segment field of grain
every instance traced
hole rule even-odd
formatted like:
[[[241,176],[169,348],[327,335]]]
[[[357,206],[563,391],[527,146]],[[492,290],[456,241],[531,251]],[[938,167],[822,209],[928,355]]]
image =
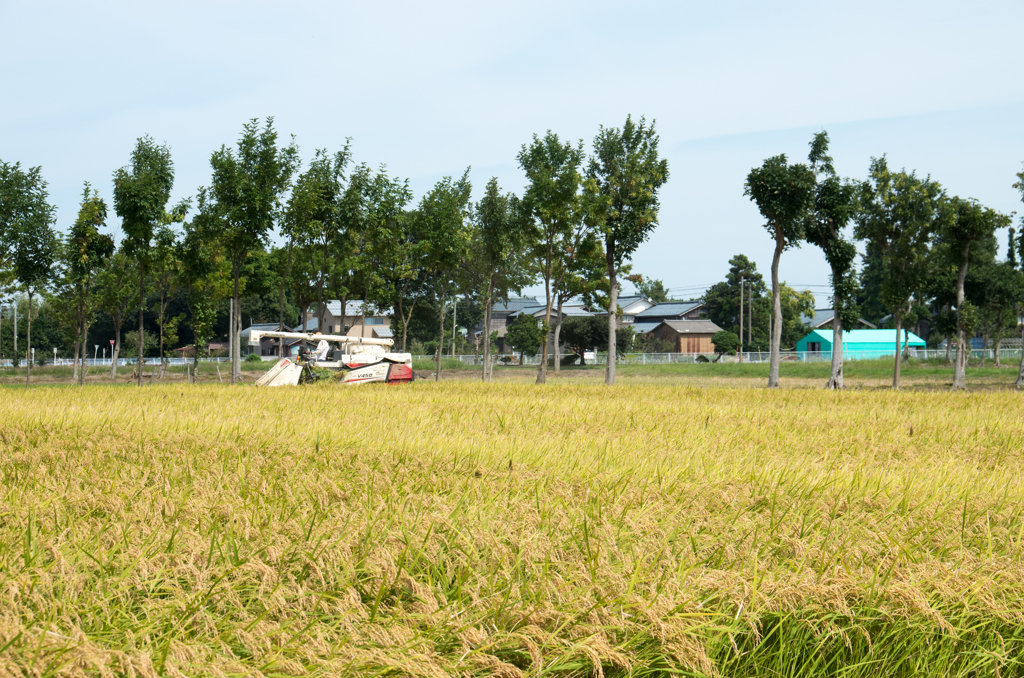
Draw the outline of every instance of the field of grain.
[[[697,388],[656,380],[612,388],[568,380],[539,388],[530,384],[420,383],[404,387],[261,389],[212,385],[100,386],[0,391],[0,676],[305,675],[400,676],[1009,676],[1024,673],[1024,477],[1024,411],[1019,394]]]

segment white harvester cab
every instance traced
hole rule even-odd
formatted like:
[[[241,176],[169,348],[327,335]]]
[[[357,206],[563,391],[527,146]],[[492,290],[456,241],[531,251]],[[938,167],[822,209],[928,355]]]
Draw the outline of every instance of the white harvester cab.
[[[315,357],[315,350],[309,353],[301,352],[299,356],[281,359],[275,366],[256,382],[256,386],[273,386],[294,385],[310,381],[316,381],[318,373],[311,368],[338,373],[338,381],[347,384],[357,384],[377,382],[392,383],[408,383],[414,380],[411,354],[389,352],[394,340],[335,335],[255,330],[250,333],[249,346],[259,346],[262,337],[305,340],[315,345],[324,340],[330,345],[327,357]]]

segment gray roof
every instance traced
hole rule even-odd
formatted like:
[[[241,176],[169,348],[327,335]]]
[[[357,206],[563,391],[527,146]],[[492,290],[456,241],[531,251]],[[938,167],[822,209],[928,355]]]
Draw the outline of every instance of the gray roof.
[[[240,336],[245,337],[249,337],[252,330],[264,332],[265,331],[276,331],[280,327],[279,323],[265,323],[261,324],[253,324],[241,331]]]
[[[815,309],[813,316],[804,316],[804,326],[814,329],[821,329],[830,327],[835,314],[833,309]],[[874,329],[877,327],[862,318],[858,318],[858,322],[870,328]]]
[[[344,317],[357,317],[363,315],[364,311],[364,304],[363,300],[347,300]],[[327,311],[336,317],[342,317],[341,310],[341,301],[336,299],[334,300],[328,300],[325,304]],[[367,316],[388,316],[392,313],[391,309],[381,311],[372,303],[367,303],[365,307],[365,312]]]
[[[691,302],[668,302],[658,304],[637,314],[636,318],[670,318],[682,315],[703,304],[697,300]]]
[[[373,326],[373,330],[374,334],[376,334],[378,338],[393,338],[394,336],[392,330],[388,327],[377,326]]]
[[[531,315],[539,317],[545,313],[546,307],[545,305],[527,307],[509,314],[509,318],[516,318],[522,315]],[[583,316],[594,315],[583,308],[579,306],[563,306],[562,312],[563,316]],[[557,316],[557,307],[552,307],[552,316]]]
[[[679,333],[695,333],[712,334],[721,330],[721,328],[711,321],[707,320],[666,320],[661,323],[669,327]]]
[[[535,307],[542,304],[534,297],[510,297],[507,303],[495,303],[491,312],[516,312],[531,307]]]
[[[636,334],[645,334],[650,332],[662,323],[660,322],[637,322],[627,326],[632,328]]]
[[[309,318],[305,323],[301,323],[292,331],[299,332],[308,332],[315,331],[319,328],[319,324],[318,320],[315,316]]]
[[[814,328],[819,328],[826,323],[830,322],[833,318],[835,314],[833,309],[814,309],[814,316],[804,316],[804,325]]]

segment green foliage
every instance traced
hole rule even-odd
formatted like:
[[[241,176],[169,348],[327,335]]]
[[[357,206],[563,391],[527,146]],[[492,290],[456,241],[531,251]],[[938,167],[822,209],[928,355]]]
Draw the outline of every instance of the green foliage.
[[[765,227],[776,241],[777,250],[784,250],[798,245],[803,238],[809,209],[813,206],[815,183],[814,172],[804,164],[789,164],[785,153],[765,160],[761,167],[752,169],[746,179],[744,194],[757,204],[759,210],[766,221]]]
[[[122,351],[121,356],[128,358],[137,358],[139,355],[139,332],[135,330],[125,333],[122,345]],[[143,333],[144,339],[144,351],[143,355],[152,354],[157,347],[158,343],[157,338],[152,333]]]
[[[734,333],[723,330],[713,334],[711,340],[717,354],[724,354],[733,355],[737,352],[740,342],[739,337]]]
[[[869,179],[861,184],[859,199],[860,208],[856,214],[855,237],[865,242],[878,258],[877,273],[879,277],[878,291],[879,299],[892,313],[900,315],[906,312],[909,299],[923,287],[928,271],[928,247],[934,234],[939,231],[949,218],[945,195],[940,185],[929,177],[921,179],[913,172],[889,170],[885,156],[872,159]]]
[[[813,204],[805,230],[807,241],[821,248],[831,268],[832,306],[844,329],[852,329],[858,320],[860,310],[855,302],[859,289],[856,271],[853,265],[857,252],[855,245],[844,238],[843,232],[856,211],[857,185],[847,180],[841,180],[835,173],[831,157],[827,155],[829,141],[827,133],[823,131],[816,134],[810,144],[809,162],[813,172],[819,176],[814,189]]]
[[[626,279],[633,283],[638,292],[651,301],[657,303],[665,302],[669,300],[668,292],[664,285],[663,281],[658,279],[646,279],[640,274],[626,275]]]
[[[563,320],[560,335],[560,342],[563,348],[567,349],[580,357],[580,365],[585,364],[584,353],[602,346],[607,342],[608,325],[606,316],[590,315],[592,316],[572,316]]]
[[[547,337],[548,333],[546,325],[539,323],[532,315],[522,314],[508,327],[505,339],[513,349],[521,354],[531,356],[536,355],[542,343]]]
[[[771,299],[761,273],[757,271],[756,264],[741,253],[732,257],[729,261],[730,268],[725,281],[717,283],[707,290],[702,299],[705,306],[705,315],[718,326],[739,335],[740,278],[743,278],[744,313],[743,324],[744,345],[747,350],[758,351],[767,351],[769,347],[768,327],[771,308]],[[751,310],[749,298],[753,292],[753,319],[749,317]],[[752,329],[753,335],[749,343],[746,339],[748,326]]]
[[[593,142],[594,152],[588,164],[585,187],[588,217],[603,236],[607,260],[616,273],[624,262],[631,258],[637,247],[646,240],[657,225],[660,206],[659,191],[669,177],[668,160],[659,157],[659,140],[653,120],[649,127],[643,117],[636,124],[629,115],[622,129],[601,127]]]
[[[245,361],[249,363],[254,363],[263,362],[261,356],[256,353],[251,353],[246,356]]]

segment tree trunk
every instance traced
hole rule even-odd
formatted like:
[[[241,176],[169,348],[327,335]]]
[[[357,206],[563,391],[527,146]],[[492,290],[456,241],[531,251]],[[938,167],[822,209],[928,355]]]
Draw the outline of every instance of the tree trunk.
[[[548,348],[549,344],[548,340],[552,307],[552,292],[549,279],[545,279],[545,289],[546,297],[545,301],[544,334],[542,342],[541,361],[536,380],[536,384],[541,384],[546,383],[547,361],[549,352]]]
[[[895,367],[894,368],[894,375],[892,388],[896,390],[900,389],[901,355],[901,337],[902,317],[899,309],[894,314],[896,329],[896,343],[895,347],[896,351],[894,358]]]
[[[560,373],[560,333],[562,321],[562,316],[563,300],[559,297],[557,309],[557,322],[554,328],[554,370],[556,373]]]
[[[80,351],[83,342],[77,337],[74,343],[73,362],[73,372],[72,383],[77,382],[80,369],[79,363]]]
[[[609,278],[609,316],[608,339],[608,354],[605,385],[615,385],[615,366],[617,355],[617,348],[616,333],[618,288],[614,255],[614,242],[609,242],[607,248],[606,261]]]
[[[444,303],[445,293],[443,292],[441,297],[440,316],[440,324],[439,343],[436,354],[436,363],[435,382],[440,381],[441,375],[441,358],[443,353],[445,333],[444,332],[445,317],[444,308]]]
[[[79,370],[78,381],[80,386],[84,386],[85,368],[85,359],[87,359],[88,344],[87,343],[88,325],[83,316],[82,323],[82,363],[80,371]]]
[[[112,365],[111,363],[110,378],[115,381],[117,377],[117,357],[118,357],[121,344],[121,322],[115,324],[115,343],[112,349],[111,358]]]
[[[1024,388],[1024,323],[1020,325],[1021,332],[1022,352],[1020,361],[1018,377],[1015,383],[1015,387],[1019,390]],[[1018,305],[1015,310],[1018,317],[1021,315],[1021,307]]]
[[[161,288],[159,306],[160,310],[159,323],[158,357],[162,367],[165,363],[164,358],[164,323],[166,307],[165,300],[165,291]]]
[[[240,288],[239,277],[240,271],[236,271],[234,277],[234,287],[233,294],[234,312],[230,324],[229,338],[232,356],[231,375],[231,384],[233,385],[241,380],[240,340]]]
[[[827,389],[841,390],[845,388],[843,374],[843,331],[841,319],[838,312],[835,312],[833,320],[833,340],[831,362],[831,371],[829,380],[826,385]],[[837,302],[834,306],[840,306]]]
[[[957,316],[957,352],[952,385],[952,390],[966,390],[966,383],[965,372],[969,352],[966,348],[966,329],[963,324],[964,285],[968,267],[968,261],[969,245],[964,247],[962,263],[958,276],[956,294]]]
[[[139,320],[138,335],[137,380],[137,384],[140,388],[142,384],[144,345],[143,310],[145,298],[145,274],[144,267],[140,265],[140,296],[138,316]]]
[[[988,323],[985,323],[983,331],[983,347],[981,359],[980,367],[984,368],[985,366],[987,352],[988,348],[990,332],[990,327]]]
[[[490,329],[493,303],[492,299],[493,295],[493,275],[489,275],[485,300],[484,315],[483,340],[483,366],[482,381],[486,382],[490,382],[490,374],[489,367],[491,360],[491,356]]]
[[[1000,368],[1001,364],[999,352],[1003,335],[1004,325],[1005,320],[1004,317],[1005,308],[1000,308],[997,315],[994,346],[994,364],[996,368]]]
[[[26,388],[28,388],[30,384],[30,379],[32,364],[31,342],[32,306],[32,299],[33,295],[31,290],[29,287],[28,296],[28,310],[26,316],[27,327],[26,348],[27,365],[26,380]]]
[[[292,256],[293,240],[289,239],[285,270],[281,280],[281,284],[279,298],[279,320],[280,330],[284,331],[285,327],[284,323],[285,291],[285,286],[290,273]],[[278,338],[279,344],[279,358],[284,358],[284,338]]]
[[[777,230],[776,237],[776,245],[773,257],[771,272],[772,280],[773,319],[772,330],[772,335],[770,339],[770,366],[768,388],[778,388],[779,384],[780,358],[780,352],[782,321],[779,277],[778,272],[780,260],[784,245],[782,233]]]

